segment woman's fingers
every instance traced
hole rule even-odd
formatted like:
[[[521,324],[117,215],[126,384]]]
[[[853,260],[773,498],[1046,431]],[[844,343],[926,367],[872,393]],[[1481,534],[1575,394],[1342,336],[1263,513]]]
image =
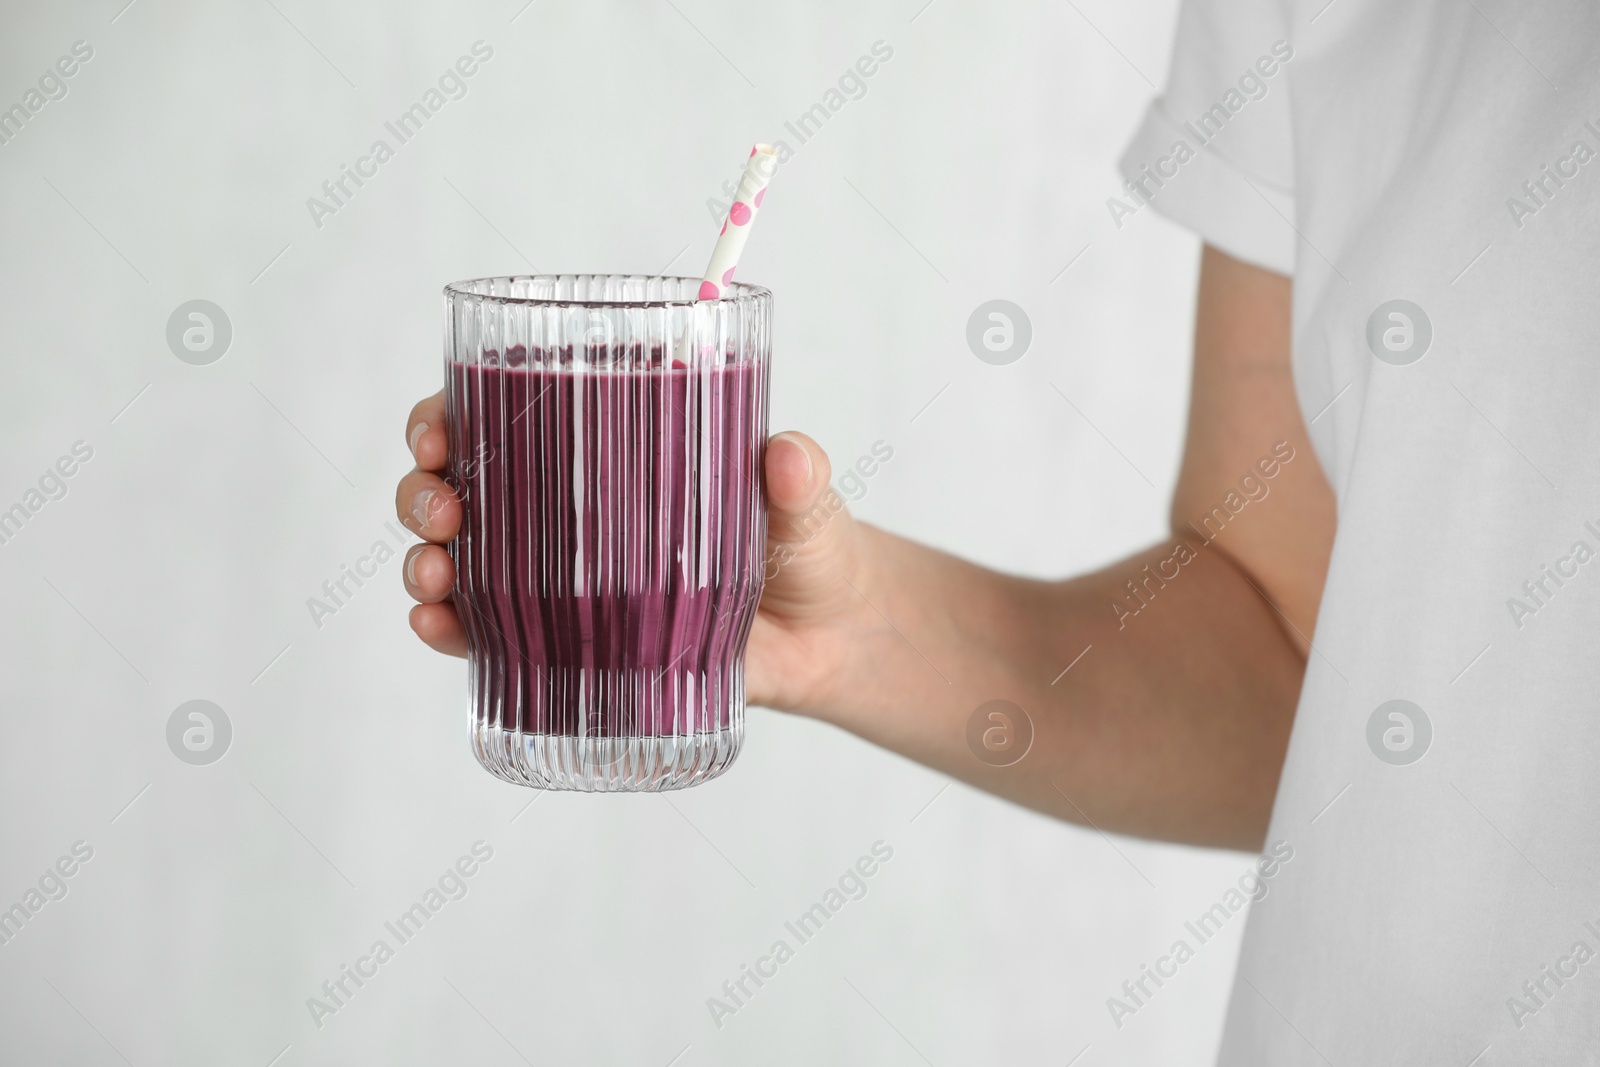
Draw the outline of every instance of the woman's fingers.
[[[432,473],[418,470],[405,475],[398,485],[396,497],[396,512],[403,525],[426,540],[437,543],[447,542],[456,536],[461,522],[461,506],[453,491],[441,478]]]
[[[396,512],[403,525],[431,543],[413,546],[405,557],[403,580],[407,592],[420,603],[411,610],[409,618],[412,629],[427,645],[441,653],[461,657],[467,654],[466,635],[454,607],[448,601],[455,582],[455,564],[441,544],[455,538],[461,524],[461,506],[453,491],[436,472],[444,470],[448,457],[444,395],[442,391],[415,404],[406,423],[406,440],[418,468],[403,477],[396,490]]]
[[[412,629],[428,646],[444,654],[462,657],[467,656],[467,645],[466,636],[455,610],[451,605],[443,603],[420,604],[411,609],[410,622]]]
[[[425,471],[438,471],[444,469],[448,454],[444,395],[443,390],[417,403],[409,416],[406,428],[406,440],[419,469]]]

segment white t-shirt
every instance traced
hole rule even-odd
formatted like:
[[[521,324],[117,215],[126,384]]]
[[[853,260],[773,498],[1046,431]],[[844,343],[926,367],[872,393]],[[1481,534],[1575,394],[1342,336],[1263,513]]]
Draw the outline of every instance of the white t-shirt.
[[[1170,84],[1131,144],[1122,171],[1145,188],[1125,195],[1121,221],[1150,207],[1191,227],[1224,252],[1294,276],[1293,359],[1298,396],[1318,457],[1338,496],[1339,530],[1269,837],[1295,849],[1250,918],[1219,1061],[1226,1065],[1509,1064],[1600,1063],[1600,417],[1600,358],[1600,8],[1591,3],[1512,4],[1497,0],[1188,0],[1181,16]]]

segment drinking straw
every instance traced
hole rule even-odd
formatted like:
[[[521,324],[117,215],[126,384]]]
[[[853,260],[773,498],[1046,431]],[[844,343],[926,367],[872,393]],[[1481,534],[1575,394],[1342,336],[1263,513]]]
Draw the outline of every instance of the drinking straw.
[[[718,299],[732,279],[755,217],[764,197],[767,185],[777,168],[776,150],[770,145],[758,143],[753,147],[734,199],[707,268],[697,296],[699,300]]]

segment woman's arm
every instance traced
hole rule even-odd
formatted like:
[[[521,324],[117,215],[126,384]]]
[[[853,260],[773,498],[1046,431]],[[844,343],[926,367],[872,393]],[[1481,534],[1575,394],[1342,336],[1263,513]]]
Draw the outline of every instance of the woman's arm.
[[[1109,830],[1206,845],[1256,849],[1265,833],[1302,676],[1334,528],[1333,497],[1306,440],[1290,377],[1289,281],[1207,248],[1202,262],[1190,427],[1168,540],[1093,574],[1055,583],[1017,578],[976,566],[818,506],[831,478],[827,456],[803,434],[777,434],[768,450],[769,548],[775,562],[748,650],[747,675],[750,702],[819,718],[987,790],[1049,814]],[[418,404],[406,431],[420,467],[401,482],[396,503],[402,519],[434,544],[415,547],[407,560],[407,586],[419,601],[412,626],[433,647],[460,655],[466,644],[447,597],[455,574],[441,543],[455,535],[460,508],[436,473],[445,462],[441,397]],[[991,767],[968,747],[968,723],[977,707],[997,699],[1024,709],[1036,732],[1028,755],[1010,767]],[[418,493],[435,490],[421,523],[412,514]]]

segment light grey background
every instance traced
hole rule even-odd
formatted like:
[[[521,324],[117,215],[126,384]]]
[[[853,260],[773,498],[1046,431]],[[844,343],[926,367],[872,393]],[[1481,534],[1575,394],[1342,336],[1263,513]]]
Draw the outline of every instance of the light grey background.
[[[844,463],[886,440],[895,452],[856,507],[861,516],[1001,568],[1055,577],[1101,564],[1160,535],[1182,435],[1196,242],[1147,212],[1113,227],[1114,157],[1163,77],[1174,12],[1171,1],[981,4],[958,0],[757,5],[695,0],[317,4],[296,0],[5,5],[0,107],[11,105],[79,39],[95,55],[0,153],[0,510],[16,502],[79,439],[95,454],[1,551],[0,908],[11,906],[79,839],[95,855],[0,953],[0,1064],[315,1064],[1204,1064],[1213,1056],[1243,916],[1118,1030],[1105,1002],[1237,879],[1248,858],[1109,838],[1026,813],[821,725],[755,709],[742,758],[723,780],[671,797],[541,796],[491,779],[465,748],[463,664],[429,654],[408,631],[397,559],[318,629],[305,601],[388,532],[407,409],[441,382],[439,287],[455,278],[538,269],[697,273],[717,232],[706,206],[758,138],[798,149],[775,179],[739,274],[778,296],[772,425],[805,429]],[[881,838],[895,856],[852,903],[719,1030],[705,1002]],[[495,857],[320,1030],[305,1005],[480,838]],[[494,58],[320,230],[305,204],[480,39]],[[1009,367],[980,363],[964,342],[968,314],[990,299],[1014,300],[1032,317],[1032,349]],[[180,362],[165,344],[167,316],[191,299],[215,301],[232,319],[232,348],[209,367]],[[232,720],[232,749],[216,764],[192,767],[167,749],[167,718],[192,699],[214,700]],[[808,144],[783,130],[880,39],[895,54]]]

